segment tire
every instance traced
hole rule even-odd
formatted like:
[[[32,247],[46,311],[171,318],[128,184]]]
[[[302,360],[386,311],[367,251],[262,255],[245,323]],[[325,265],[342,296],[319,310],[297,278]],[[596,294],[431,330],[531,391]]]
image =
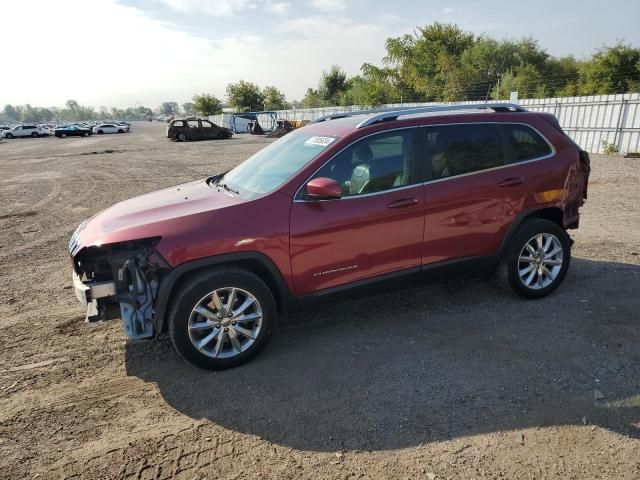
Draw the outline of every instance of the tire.
[[[187,140],[186,134],[184,133],[179,133],[177,136],[177,140],[181,142],[183,142]]]
[[[85,132],[81,135],[84,137],[86,137],[90,135],[86,132]]]
[[[527,299],[538,299],[550,294],[562,283],[570,264],[571,254],[571,241],[566,231],[555,223],[548,220],[535,218],[523,222],[509,243],[498,268],[498,282],[505,291]],[[542,239],[542,251],[539,246],[538,239]]]
[[[37,138],[39,137],[38,133],[34,132],[32,132],[31,137],[33,138]]]
[[[13,134],[9,133],[5,135],[5,138],[10,139],[14,138]]]
[[[62,133],[60,137],[61,138],[66,138],[67,136],[67,134],[66,133]]]
[[[226,139],[227,137],[226,133],[223,131],[219,131],[217,135],[217,139]]]
[[[277,320],[276,304],[271,291],[261,279],[249,271],[233,268],[223,268],[218,270],[204,272],[189,279],[180,289],[175,296],[169,311],[168,322],[169,335],[175,348],[184,359],[201,368],[209,370],[220,370],[236,367],[250,361],[263,349],[271,335]],[[230,300],[232,288],[236,290],[230,314],[226,306]],[[207,317],[195,312],[196,307],[204,307],[208,313]],[[216,302],[212,301],[214,292],[218,293],[219,309],[215,307]],[[201,342],[208,338],[201,350],[194,343]],[[250,333],[254,337],[246,336],[237,329]],[[254,302],[239,311],[252,298]],[[235,337],[237,343],[233,344],[231,337]]]
[[[104,134],[104,131],[102,130],[98,130],[98,132],[96,133],[100,134]]]
[[[121,129],[118,129],[117,133],[122,134],[120,133],[124,133],[125,132]]]

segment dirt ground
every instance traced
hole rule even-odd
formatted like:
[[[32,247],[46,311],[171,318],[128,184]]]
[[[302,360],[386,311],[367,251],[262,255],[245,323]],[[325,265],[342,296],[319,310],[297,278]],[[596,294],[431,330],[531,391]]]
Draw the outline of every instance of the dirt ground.
[[[0,478],[172,478],[189,479],[278,478],[571,479],[640,479],[640,159],[593,156],[592,180],[580,230],[574,232],[574,260],[562,288],[544,300],[528,302],[506,296],[485,280],[456,281],[337,304],[285,318],[263,354],[246,366],[226,372],[203,372],[185,363],[172,350],[168,340],[127,343],[120,322],[84,324],[84,312],[72,293],[67,241],[78,222],[119,200],[214,173],[234,165],[269,142],[241,135],[231,140],[176,144],[163,137],[165,125],[139,123],[130,134],[58,140],[54,138],[9,140],[0,144]]]

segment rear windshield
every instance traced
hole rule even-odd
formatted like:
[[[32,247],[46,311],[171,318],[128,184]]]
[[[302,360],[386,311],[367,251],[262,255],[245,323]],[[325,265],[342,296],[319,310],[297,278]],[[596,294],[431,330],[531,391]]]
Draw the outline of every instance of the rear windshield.
[[[270,192],[278,188],[291,178],[300,170],[339,138],[332,136],[322,136],[300,132],[293,132],[288,134],[252,156],[225,175],[219,182],[225,184],[244,198],[251,199]]]

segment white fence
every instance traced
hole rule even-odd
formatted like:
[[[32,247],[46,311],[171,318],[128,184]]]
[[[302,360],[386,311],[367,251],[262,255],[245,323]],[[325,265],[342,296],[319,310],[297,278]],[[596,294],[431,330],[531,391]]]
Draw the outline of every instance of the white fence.
[[[640,93],[535,99],[520,99],[519,104],[531,111],[552,112],[558,119],[564,131],[585,150],[594,153],[603,152],[603,142],[615,145],[621,153],[640,151]],[[368,107],[354,105],[347,107],[327,107],[284,110],[278,111],[278,118],[290,120],[313,120],[329,114],[361,110]],[[444,103],[400,103],[384,105],[379,108],[384,108],[445,105]],[[210,117],[213,122],[224,125],[229,123],[229,114]],[[454,102],[453,104],[478,103],[476,102]]]

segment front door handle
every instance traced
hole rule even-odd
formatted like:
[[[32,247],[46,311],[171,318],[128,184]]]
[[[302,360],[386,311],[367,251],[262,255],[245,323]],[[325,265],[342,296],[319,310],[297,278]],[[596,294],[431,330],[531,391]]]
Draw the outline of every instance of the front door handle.
[[[501,187],[508,187],[520,185],[524,183],[524,179],[521,177],[515,177],[511,178],[508,178],[502,181],[498,184]]]
[[[415,198],[410,198],[408,199],[403,199],[397,200],[387,205],[387,208],[397,208],[406,207],[414,205],[418,203],[418,200]]]

